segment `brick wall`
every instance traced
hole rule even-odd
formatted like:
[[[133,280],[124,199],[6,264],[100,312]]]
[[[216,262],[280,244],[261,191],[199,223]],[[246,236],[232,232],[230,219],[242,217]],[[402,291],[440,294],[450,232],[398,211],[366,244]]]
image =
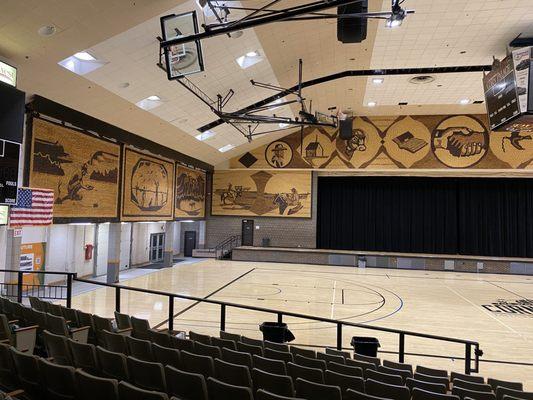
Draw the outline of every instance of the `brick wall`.
[[[210,216],[211,193],[208,194],[207,202],[208,206],[206,222],[206,248],[212,248],[230,236],[241,234],[242,224],[242,219],[253,219],[255,227],[260,229],[254,229],[254,246],[261,246],[262,238],[270,238],[271,246],[276,247],[293,247],[316,248],[316,220],[317,206],[316,202],[317,180],[317,176],[315,172],[312,175],[312,197],[311,212],[312,218],[254,217]],[[208,182],[208,188],[210,188],[210,182]]]

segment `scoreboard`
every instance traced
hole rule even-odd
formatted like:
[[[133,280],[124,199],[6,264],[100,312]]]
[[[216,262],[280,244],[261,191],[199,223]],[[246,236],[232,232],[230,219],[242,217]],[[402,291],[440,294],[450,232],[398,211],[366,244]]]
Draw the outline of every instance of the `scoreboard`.
[[[9,205],[15,205],[17,200],[18,174],[19,170],[20,150],[21,144],[5,140],[0,140],[0,204]]]

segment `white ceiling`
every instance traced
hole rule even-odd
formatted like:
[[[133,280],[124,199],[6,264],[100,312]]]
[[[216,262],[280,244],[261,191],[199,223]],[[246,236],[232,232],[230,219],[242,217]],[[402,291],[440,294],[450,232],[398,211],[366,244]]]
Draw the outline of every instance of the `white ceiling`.
[[[173,10],[190,10],[197,7],[194,0],[46,0],[3,0],[0,18],[0,56],[18,66],[20,88],[26,92],[39,94],[179,151],[217,165],[237,154],[273,138],[267,135],[250,144],[230,126],[216,127],[217,135],[205,144],[193,138],[198,127],[217,118],[204,105],[175,83],[167,81],[164,73],[155,66],[158,48],[155,36],[159,34],[158,16]],[[304,59],[304,81],[349,69],[490,64],[493,55],[502,56],[510,39],[533,27],[533,0],[405,0],[403,7],[417,10],[398,29],[386,29],[382,21],[369,21],[367,39],[361,44],[342,44],[336,41],[336,22],[329,20],[269,24],[248,31],[239,40],[222,36],[204,41],[206,72],[190,78],[212,97],[233,88],[237,93],[227,109],[237,109],[270,95],[270,91],[254,88],[248,83],[251,78],[287,87],[296,84],[298,59]],[[427,85],[411,85],[406,77],[386,77],[384,84],[378,87],[365,78],[347,78],[304,89],[304,95],[313,101],[313,108],[322,110],[334,105],[342,109],[350,108],[358,115],[484,113],[484,104],[462,106],[456,103],[461,98],[482,99],[481,73],[438,75],[435,82]],[[110,63],[85,77],[78,76],[58,66],[57,62],[77,52],[88,49]],[[241,70],[233,59],[251,50],[262,50],[267,59],[246,70]],[[148,112],[134,106],[137,101],[156,93],[165,101],[163,105]],[[369,0],[370,11],[387,10],[390,6],[390,0]],[[59,32],[45,39],[37,34],[39,27],[55,24]],[[240,145],[233,151],[221,153],[215,149],[229,143]],[[246,5],[265,5],[268,0],[246,0]],[[305,0],[282,0],[281,6],[299,4]],[[379,104],[372,108],[364,106],[370,100]],[[408,106],[398,107],[400,101],[409,102]],[[123,90],[119,85],[126,82],[131,84]]]

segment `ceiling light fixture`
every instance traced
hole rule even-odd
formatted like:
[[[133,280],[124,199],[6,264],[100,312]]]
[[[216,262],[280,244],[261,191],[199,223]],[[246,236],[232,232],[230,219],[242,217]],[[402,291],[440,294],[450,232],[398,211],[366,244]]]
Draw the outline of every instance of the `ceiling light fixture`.
[[[163,102],[159,96],[155,95],[151,95],[146,98],[141,100],[136,103],[136,106],[146,111],[151,110],[163,104]]]
[[[241,68],[244,69],[248,68],[254,65],[263,60],[263,58],[260,53],[260,52],[256,50],[257,51],[251,51],[242,56],[237,58],[236,61]]]
[[[223,153],[228,151],[234,148],[235,148],[235,146],[231,144],[228,144],[218,149],[219,152]]]
[[[250,57],[257,57],[259,55],[257,51],[252,51],[245,54],[247,55],[245,56]]]
[[[386,27],[391,28],[392,28],[400,26],[405,18],[406,14],[405,10],[401,8],[398,1],[393,1],[392,11],[391,15],[387,18],[386,23]]]
[[[460,101],[458,102],[462,105],[466,105],[470,103],[470,99],[465,98],[465,99],[458,100]]]
[[[38,29],[38,34],[42,36],[47,37],[51,36],[55,34],[57,30],[55,26],[51,25],[47,25]]]
[[[288,127],[289,127],[290,124],[286,123],[279,123],[279,127],[282,129],[284,129]]]
[[[89,53],[85,51],[81,51],[83,52],[78,52],[74,54],[74,57],[80,60],[85,61],[94,61],[97,59],[94,57]]]
[[[378,104],[376,102],[372,101],[371,101],[367,103],[367,106],[370,107],[374,107]]]
[[[100,68],[108,63],[105,61],[96,59],[95,57],[86,51],[80,51],[71,56],[61,60],[58,64],[64,68],[79,75],[84,75],[94,71],[99,68]]]
[[[373,78],[372,80],[373,84],[382,84],[384,82],[384,78]]]
[[[216,133],[210,130],[207,130],[195,136],[196,139],[200,141],[204,141],[216,135]]]

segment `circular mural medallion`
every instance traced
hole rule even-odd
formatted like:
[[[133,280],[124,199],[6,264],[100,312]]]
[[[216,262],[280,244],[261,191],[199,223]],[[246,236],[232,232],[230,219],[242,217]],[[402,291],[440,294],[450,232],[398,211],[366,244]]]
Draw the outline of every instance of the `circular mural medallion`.
[[[268,145],[265,151],[265,158],[267,162],[271,167],[276,168],[283,168],[287,166],[291,162],[293,157],[293,153],[292,149],[286,142],[279,140],[273,142]]]

